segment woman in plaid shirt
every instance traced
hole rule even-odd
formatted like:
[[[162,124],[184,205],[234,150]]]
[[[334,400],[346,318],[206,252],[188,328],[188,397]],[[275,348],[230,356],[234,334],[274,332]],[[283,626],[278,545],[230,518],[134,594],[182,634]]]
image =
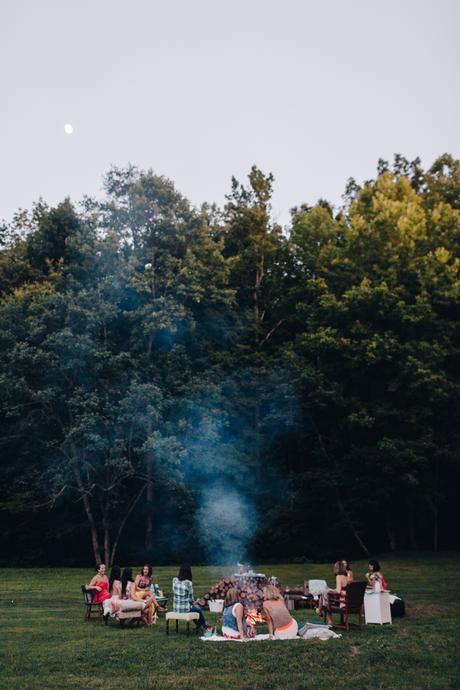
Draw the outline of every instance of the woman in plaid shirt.
[[[191,568],[187,563],[180,566],[178,577],[173,578],[173,612],[184,613],[194,612],[199,613],[199,619],[195,623],[199,632],[201,632],[207,629],[206,621],[202,609],[193,603],[194,599]]]

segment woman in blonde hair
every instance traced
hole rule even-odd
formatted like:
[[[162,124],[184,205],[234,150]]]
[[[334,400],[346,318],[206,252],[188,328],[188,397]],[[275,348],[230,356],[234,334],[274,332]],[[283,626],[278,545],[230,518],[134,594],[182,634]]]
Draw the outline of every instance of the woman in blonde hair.
[[[268,625],[270,639],[288,639],[297,637],[298,625],[295,619],[290,615],[283,598],[278,588],[269,584],[263,589],[264,597],[264,602],[263,606]]]
[[[240,600],[241,599],[240,592],[235,588],[230,588],[227,592],[224,603],[223,619],[222,632],[223,636],[229,639],[241,640],[245,641],[252,636],[251,631],[248,627],[245,619],[243,606]]]

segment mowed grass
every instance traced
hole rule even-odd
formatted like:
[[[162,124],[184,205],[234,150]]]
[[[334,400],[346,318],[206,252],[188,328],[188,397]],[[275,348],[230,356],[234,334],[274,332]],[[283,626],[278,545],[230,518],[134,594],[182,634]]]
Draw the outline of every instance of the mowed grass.
[[[91,572],[77,569],[1,569],[3,584],[0,602],[0,688],[105,688],[244,689],[320,688],[460,688],[458,578],[460,554],[442,554],[434,556],[421,555],[382,559],[384,573],[391,589],[405,597],[408,615],[389,626],[369,625],[343,634],[342,639],[324,642],[319,640],[252,643],[203,643],[196,637],[173,633],[166,638],[164,618],[154,627],[119,627],[115,622],[106,626],[99,620],[84,622],[80,585],[90,580]],[[261,565],[256,568],[269,575],[277,575],[284,586],[294,586],[312,577],[325,578],[332,585],[331,568],[328,564]],[[195,567],[193,571],[196,595],[202,595],[214,581],[231,572],[231,568]],[[172,577],[178,572],[176,567],[159,567],[154,570],[155,580],[170,594]],[[313,611],[302,610],[295,613],[298,623],[317,619]],[[355,577],[361,577],[366,572],[366,562],[353,562]],[[217,621],[217,615],[206,614],[211,623]]]

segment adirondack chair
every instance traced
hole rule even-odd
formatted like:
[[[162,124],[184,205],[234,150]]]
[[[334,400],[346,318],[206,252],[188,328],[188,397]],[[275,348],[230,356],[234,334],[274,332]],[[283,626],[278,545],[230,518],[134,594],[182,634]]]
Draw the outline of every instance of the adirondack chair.
[[[340,594],[332,592],[327,592],[327,612],[332,618],[332,614],[336,613],[340,614],[340,626],[334,624],[334,627],[345,627],[348,632],[349,628],[349,614],[357,614],[359,618],[359,626],[362,630],[362,622],[364,610],[364,595],[366,590],[367,582],[353,581],[348,584],[345,591],[345,601],[341,600]]]

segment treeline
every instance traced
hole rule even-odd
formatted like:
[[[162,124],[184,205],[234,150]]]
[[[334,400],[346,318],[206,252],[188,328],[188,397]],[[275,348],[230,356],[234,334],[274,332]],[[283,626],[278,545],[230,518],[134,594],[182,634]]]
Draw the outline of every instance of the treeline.
[[[392,165],[379,160],[376,178],[361,185],[349,180],[340,210],[325,201],[293,208],[290,226],[284,232],[271,218],[272,177],[253,167],[245,185],[234,180],[224,209],[208,205],[196,210],[166,178],[130,167],[107,172],[104,200],[86,199],[77,209],[67,199],[53,209],[41,202],[0,228],[0,283],[1,563],[86,564],[93,560],[135,562],[213,561],[247,557],[258,561],[331,557],[401,549],[436,549],[458,547],[457,510],[460,469],[460,162],[445,154],[428,170],[397,155]]]

